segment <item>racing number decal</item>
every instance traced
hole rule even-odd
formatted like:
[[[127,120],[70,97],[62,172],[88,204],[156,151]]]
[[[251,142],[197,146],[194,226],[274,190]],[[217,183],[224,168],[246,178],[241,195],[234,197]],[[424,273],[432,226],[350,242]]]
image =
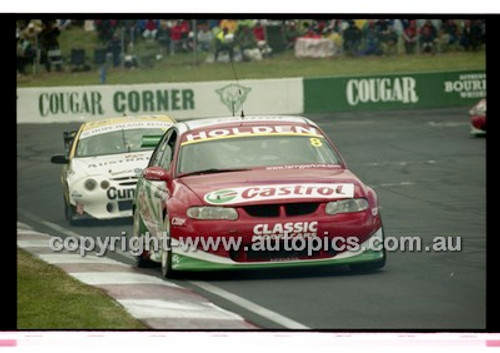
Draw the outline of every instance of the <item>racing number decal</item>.
[[[311,145],[314,147],[321,147],[323,144],[321,140],[322,139],[316,138],[310,138],[309,140]]]

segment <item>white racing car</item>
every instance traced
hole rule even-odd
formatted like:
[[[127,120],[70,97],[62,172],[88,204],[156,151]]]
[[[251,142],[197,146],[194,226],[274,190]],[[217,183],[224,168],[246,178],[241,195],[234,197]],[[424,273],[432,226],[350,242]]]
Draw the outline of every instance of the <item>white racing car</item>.
[[[57,164],[64,164],[61,179],[63,190],[65,213],[66,219],[72,224],[85,220],[94,219],[105,220],[132,216],[132,205],[134,193],[138,177],[147,164],[154,148],[163,134],[175,121],[167,115],[158,116],[120,117],[88,122],[81,125],[78,131],[64,133],[65,154],[53,156],[51,162]]]

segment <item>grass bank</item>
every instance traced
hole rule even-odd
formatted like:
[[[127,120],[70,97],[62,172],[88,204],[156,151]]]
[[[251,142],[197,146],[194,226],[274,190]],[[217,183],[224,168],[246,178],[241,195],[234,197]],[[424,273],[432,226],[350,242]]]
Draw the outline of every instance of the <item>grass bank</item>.
[[[86,285],[70,277],[63,271],[36,258],[24,250],[17,249],[17,294],[18,300],[17,325],[18,329],[146,329],[147,327],[131,316],[116,302],[108,296],[100,289]]]

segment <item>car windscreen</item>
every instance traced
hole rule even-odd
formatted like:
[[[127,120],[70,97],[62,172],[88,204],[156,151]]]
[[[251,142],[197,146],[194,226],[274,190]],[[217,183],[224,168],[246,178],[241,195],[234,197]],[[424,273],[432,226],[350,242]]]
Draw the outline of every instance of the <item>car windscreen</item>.
[[[145,135],[164,135],[164,130],[156,128],[152,129],[140,128],[142,129],[127,129],[114,131],[86,137],[79,140],[76,151],[76,157],[86,157],[113,154],[150,150],[153,148],[149,147],[141,148],[142,138]]]
[[[295,136],[270,136],[253,136],[233,138],[227,138],[208,140],[192,143],[188,142],[181,145],[178,160],[177,172],[181,174],[210,169],[250,168],[283,165],[314,164],[340,164],[340,160],[337,154],[324,137]]]

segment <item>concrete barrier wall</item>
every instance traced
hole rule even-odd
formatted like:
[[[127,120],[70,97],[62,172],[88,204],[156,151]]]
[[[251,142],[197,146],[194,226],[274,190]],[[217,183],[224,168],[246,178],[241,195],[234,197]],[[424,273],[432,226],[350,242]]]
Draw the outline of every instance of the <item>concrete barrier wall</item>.
[[[97,120],[101,118],[127,115],[166,114],[178,119],[225,116],[240,115],[242,107],[247,115],[268,114],[295,114],[328,113],[342,111],[433,108],[439,107],[471,105],[486,96],[486,74],[484,70],[401,74],[386,75],[314,78],[294,78],[255,80],[241,80],[239,86],[233,81],[218,81],[210,82],[121,85],[21,88],[17,88],[17,123],[43,123]]]
[[[223,81],[192,83],[177,83],[155,84],[52,87],[17,88],[17,123],[41,123],[83,121],[126,115],[164,114],[170,115],[177,119],[213,117],[218,116],[231,116],[234,109],[236,115],[240,115],[242,107],[246,114],[303,114],[303,87],[302,78],[286,78],[288,79],[245,80],[239,81],[239,86],[233,81]]]

